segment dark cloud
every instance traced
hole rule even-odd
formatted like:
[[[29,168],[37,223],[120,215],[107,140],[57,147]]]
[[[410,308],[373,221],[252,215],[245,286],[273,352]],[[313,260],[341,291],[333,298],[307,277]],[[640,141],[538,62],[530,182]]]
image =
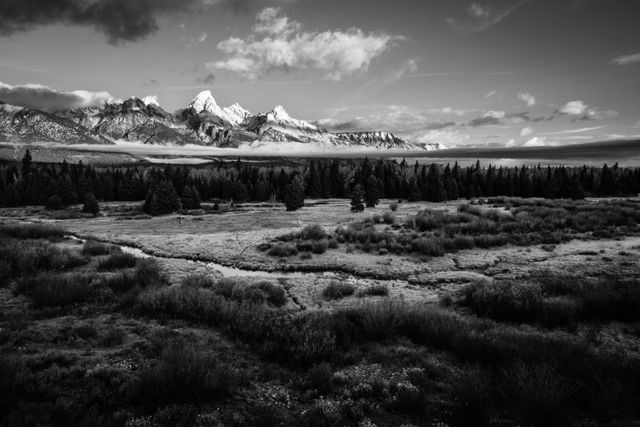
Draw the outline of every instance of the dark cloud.
[[[190,11],[204,4],[204,0],[43,0],[1,0],[0,5],[0,35],[11,36],[17,33],[29,31],[36,27],[55,24],[90,26],[96,30],[105,34],[109,43],[114,45],[141,40],[158,30],[158,16]]]
[[[92,92],[83,90],[67,91],[56,90],[46,86],[34,84],[20,85],[11,85],[0,82],[0,100],[8,104],[38,109],[46,111],[52,111],[91,106],[99,106],[114,98],[107,92]]]
[[[216,78],[215,74],[210,73],[209,74],[199,77],[195,79],[195,83],[205,85],[211,85],[215,82]]]
[[[150,80],[144,83],[143,82],[143,86],[150,87],[159,87],[159,82],[155,79],[150,79]]]

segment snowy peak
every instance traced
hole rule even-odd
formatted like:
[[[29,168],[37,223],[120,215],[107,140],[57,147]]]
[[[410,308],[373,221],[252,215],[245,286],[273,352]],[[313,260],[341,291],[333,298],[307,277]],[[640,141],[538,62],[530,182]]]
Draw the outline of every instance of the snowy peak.
[[[236,126],[240,125],[242,123],[247,119],[253,115],[250,111],[247,110],[237,103],[223,109],[223,111],[228,118],[227,120]]]
[[[218,105],[210,90],[206,90],[199,93],[192,101],[189,105],[189,107],[194,109],[198,113],[205,111],[215,114],[217,111],[221,111],[221,109]]]
[[[326,132],[322,129],[306,121],[292,118],[282,105],[278,105],[266,115],[268,125],[276,126],[276,127],[318,132]]]
[[[142,101],[146,106],[153,105],[159,107],[160,107],[159,100],[158,102],[158,97],[155,95],[150,95],[143,98],[142,97]]]

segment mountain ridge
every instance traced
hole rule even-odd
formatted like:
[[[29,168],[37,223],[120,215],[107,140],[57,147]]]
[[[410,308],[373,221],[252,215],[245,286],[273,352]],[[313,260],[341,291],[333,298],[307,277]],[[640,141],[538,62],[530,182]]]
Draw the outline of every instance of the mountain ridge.
[[[186,107],[171,114],[162,108],[156,96],[132,97],[123,101],[110,101],[99,107],[82,107],[50,113],[31,108],[13,106],[0,102],[0,139],[9,142],[48,142],[74,144],[84,143],[113,144],[119,141],[138,142],[145,144],[172,144],[181,145],[192,144],[219,147],[236,148],[258,142],[292,142],[317,145],[328,148],[349,146],[368,147],[379,149],[424,150],[434,150],[439,148],[438,144],[425,145],[409,143],[387,131],[353,132],[333,133],[311,122],[293,118],[281,104],[267,112],[254,114],[237,103],[224,107],[219,106],[210,90],[204,90],[196,95]]]

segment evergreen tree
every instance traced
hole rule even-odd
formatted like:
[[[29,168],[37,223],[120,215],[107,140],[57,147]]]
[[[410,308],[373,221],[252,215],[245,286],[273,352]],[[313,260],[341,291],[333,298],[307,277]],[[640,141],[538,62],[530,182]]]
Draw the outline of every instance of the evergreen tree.
[[[95,216],[99,215],[99,205],[95,197],[92,193],[87,193],[85,197],[85,201],[83,207],[83,212],[91,214]]]
[[[380,194],[380,186],[378,181],[375,176],[371,175],[368,179],[366,184],[365,197],[366,206],[371,208],[376,206],[379,202]]]
[[[284,201],[287,211],[294,211],[300,209],[304,204],[304,184],[300,175],[296,175],[288,185],[286,186],[284,196]]]
[[[360,212],[364,211],[365,207],[363,203],[363,199],[365,195],[362,186],[358,183],[353,190],[351,196],[351,212]]]
[[[189,210],[194,209],[201,209],[201,200],[200,195],[198,191],[195,187],[191,186],[186,186],[184,189],[182,199],[182,207]]]

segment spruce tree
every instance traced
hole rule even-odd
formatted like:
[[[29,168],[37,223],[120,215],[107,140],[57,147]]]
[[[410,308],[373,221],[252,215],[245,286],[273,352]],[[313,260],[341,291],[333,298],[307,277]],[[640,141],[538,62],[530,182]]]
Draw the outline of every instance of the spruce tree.
[[[91,214],[95,216],[99,215],[99,205],[95,197],[92,193],[87,193],[85,197],[85,199],[83,207],[83,212]]]
[[[351,212],[360,212],[364,211],[365,207],[363,203],[364,191],[361,185],[357,184],[354,188],[351,195]]]
[[[182,199],[182,207],[189,210],[194,209],[201,209],[201,200],[200,195],[196,188],[192,186],[186,186],[184,189]]]
[[[294,211],[300,209],[304,204],[304,190],[305,192],[304,184],[301,177],[297,174],[290,183],[286,186],[284,196],[284,201],[287,211]]]
[[[380,193],[380,186],[378,181],[375,176],[371,175],[368,179],[366,185],[365,193],[365,197],[366,207],[370,208],[375,207],[379,203]]]

